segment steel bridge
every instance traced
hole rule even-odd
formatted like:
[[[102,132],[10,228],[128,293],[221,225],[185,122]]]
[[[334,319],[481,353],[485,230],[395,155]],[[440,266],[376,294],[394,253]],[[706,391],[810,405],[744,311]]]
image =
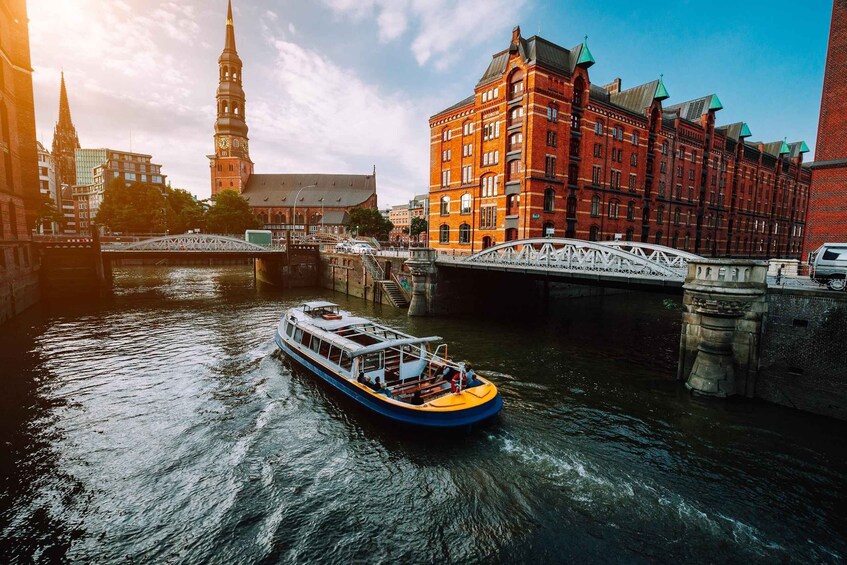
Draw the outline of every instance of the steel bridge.
[[[211,234],[182,234],[160,237],[128,243],[103,243],[101,247],[103,253],[113,257],[178,256],[228,257],[238,257],[251,258],[275,256],[286,253],[285,246],[261,246],[236,237]]]
[[[641,287],[646,289],[681,288],[686,275],[688,262],[702,257],[672,248],[654,244],[626,241],[593,242],[573,239],[555,238],[535,238],[506,242],[467,256],[438,255],[437,264],[447,267],[467,268],[529,274],[580,284],[597,284],[626,287]]]

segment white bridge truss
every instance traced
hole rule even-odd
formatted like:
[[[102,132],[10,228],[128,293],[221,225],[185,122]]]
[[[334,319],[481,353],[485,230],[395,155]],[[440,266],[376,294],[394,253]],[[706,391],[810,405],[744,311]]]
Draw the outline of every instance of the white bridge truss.
[[[104,249],[120,251],[159,252],[214,252],[235,253],[242,252],[251,254],[281,251],[280,247],[265,247],[234,237],[210,234],[182,234],[170,236],[159,237],[132,243],[118,247],[113,245],[103,245]]]
[[[687,265],[690,260],[702,259],[696,255],[668,247],[646,243],[623,241],[593,242],[581,240],[558,238],[535,238],[505,242],[469,256],[461,257],[438,256],[440,261],[483,267],[490,266],[499,270],[532,271],[538,272],[607,275],[612,278],[642,279],[646,281],[683,281],[687,272]]]

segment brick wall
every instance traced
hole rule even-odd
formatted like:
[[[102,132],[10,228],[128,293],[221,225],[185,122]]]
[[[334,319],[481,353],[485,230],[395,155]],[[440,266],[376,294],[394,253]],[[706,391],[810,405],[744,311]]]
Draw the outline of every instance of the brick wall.
[[[810,203],[807,221],[808,227],[804,250],[804,257],[826,242],[847,242],[847,0],[834,0],[833,11],[823,89]]]

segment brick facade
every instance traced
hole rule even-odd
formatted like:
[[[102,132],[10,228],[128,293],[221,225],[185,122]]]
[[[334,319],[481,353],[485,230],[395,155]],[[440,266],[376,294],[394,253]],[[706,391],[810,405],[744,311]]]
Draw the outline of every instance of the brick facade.
[[[847,0],[834,0],[833,10],[822,97],[815,158],[813,165],[812,194],[807,220],[809,226],[804,247],[805,257],[825,242],[847,242]]]
[[[623,91],[619,79],[603,88],[590,83],[589,68],[595,63],[585,43],[568,50],[537,37],[524,39],[516,27],[508,49],[495,55],[471,97],[431,117],[430,238],[432,247],[471,253],[504,241],[550,235],[591,240],[624,239],[653,242],[709,256],[800,257],[811,172],[802,164],[805,142],[750,142],[747,124],[716,125],[716,113],[723,107],[715,94],[671,106],[662,105],[668,94],[661,79]]]

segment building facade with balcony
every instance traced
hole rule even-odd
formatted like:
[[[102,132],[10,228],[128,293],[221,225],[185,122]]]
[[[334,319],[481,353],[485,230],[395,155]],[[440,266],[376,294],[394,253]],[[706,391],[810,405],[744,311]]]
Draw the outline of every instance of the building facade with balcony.
[[[569,50],[537,36],[525,39],[515,27],[508,48],[494,55],[474,90],[473,95],[431,117],[431,159],[429,233],[431,247],[474,252],[505,241],[550,236],[595,240],[621,239],[657,243],[708,256],[771,257],[800,257],[809,195],[810,169],[803,164],[805,142],[753,142],[747,123],[717,125],[716,116],[723,106],[715,94],[671,105],[663,104],[670,96],[661,78],[623,91],[620,78],[602,87],[591,83],[589,69],[595,62],[585,42]]]

